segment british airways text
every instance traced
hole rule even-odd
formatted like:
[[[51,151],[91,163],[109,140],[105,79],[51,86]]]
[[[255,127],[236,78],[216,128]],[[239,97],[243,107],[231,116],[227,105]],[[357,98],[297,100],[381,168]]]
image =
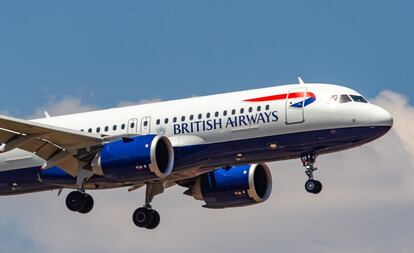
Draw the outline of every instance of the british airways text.
[[[277,122],[279,118],[278,119],[277,111],[272,111],[270,112],[263,112],[250,115],[245,115],[231,116],[226,119],[220,118],[210,119],[204,120],[194,121],[187,123],[180,123],[174,124],[174,135],[183,134],[188,134],[196,132],[209,131],[219,129],[240,127],[252,125],[257,125],[262,123],[266,123]]]

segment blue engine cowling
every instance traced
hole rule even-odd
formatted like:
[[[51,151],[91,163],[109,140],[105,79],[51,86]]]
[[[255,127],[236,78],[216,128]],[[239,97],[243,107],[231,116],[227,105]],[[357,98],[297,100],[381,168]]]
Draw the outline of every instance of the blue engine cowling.
[[[225,168],[219,168],[211,172],[201,175],[190,189],[190,193],[196,200],[203,200],[206,204],[202,207],[211,208],[222,208],[246,206],[260,203],[268,199],[271,193],[272,187],[272,180],[270,171],[267,165],[263,164],[249,164]]]
[[[131,137],[108,143],[103,145],[100,151],[93,160],[91,166],[95,174],[102,176],[98,178],[94,177],[89,181],[105,181],[105,178],[117,181],[130,181],[143,180],[167,177],[172,171],[174,162],[174,153],[172,145],[167,137],[158,135],[142,135],[144,136]],[[39,177],[42,182],[52,184],[62,185],[75,183],[76,181],[73,177],[56,167],[41,171]]]

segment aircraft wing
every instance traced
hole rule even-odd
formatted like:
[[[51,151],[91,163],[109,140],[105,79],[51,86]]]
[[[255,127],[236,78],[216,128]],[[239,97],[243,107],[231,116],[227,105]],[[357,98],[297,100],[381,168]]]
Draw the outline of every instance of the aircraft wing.
[[[0,142],[5,144],[4,152],[12,149],[17,148],[33,153],[47,161],[46,167],[58,166],[73,176],[77,176],[79,169],[87,163],[83,161],[79,158],[78,150],[89,148],[102,144],[104,140],[100,135],[53,126],[21,119],[0,115]]]

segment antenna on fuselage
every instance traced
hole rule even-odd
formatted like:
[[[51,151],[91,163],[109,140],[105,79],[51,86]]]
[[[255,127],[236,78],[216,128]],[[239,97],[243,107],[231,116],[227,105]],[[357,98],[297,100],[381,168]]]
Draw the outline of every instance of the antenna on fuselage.
[[[50,118],[50,116],[48,112],[46,111],[44,111],[45,117],[46,118]]]
[[[305,84],[301,77],[298,77],[299,84],[303,85],[304,84]]]

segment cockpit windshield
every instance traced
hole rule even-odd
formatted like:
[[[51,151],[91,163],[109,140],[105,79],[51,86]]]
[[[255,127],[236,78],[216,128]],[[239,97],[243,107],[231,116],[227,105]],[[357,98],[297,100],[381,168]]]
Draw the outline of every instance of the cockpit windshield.
[[[366,99],[361,96],[357,95],[350,95],[350,97],[351,97],[353,101],[363,103],[368,103]]]
[[[340,95],[333,95],[330,97],[330,101],[336,103],[342,104],[344,103],[353,102],[351,101],[362,103],[368,103],[366,99],[363,97],[359,95],[352,95],[342,94]]]
[[[350,97],[347,95],[340,95],[339,100],[339,102],[340,104],[350,102],[352,101]]]

